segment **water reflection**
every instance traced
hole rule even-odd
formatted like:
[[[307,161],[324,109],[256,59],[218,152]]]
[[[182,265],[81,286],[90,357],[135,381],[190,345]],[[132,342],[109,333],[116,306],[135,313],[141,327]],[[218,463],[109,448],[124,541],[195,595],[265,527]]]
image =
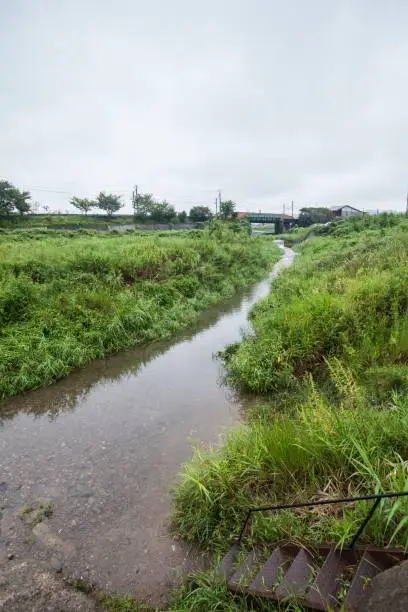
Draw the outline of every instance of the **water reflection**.
[[[202,313],[194,324],[170,339],[155,342],[116,354],[101,360],[96,360],[80,369],[75,371],[65,378],[48,387],[35,390],[19,396],[0,401],[0,426],[4,425],[4,420],[11,419],[21,412],[35,416],[46,414],[50,421],[55,420],[61,412],[73,411],[79,404],[83,403],[94,387],[103,383],[118,383],[130,376],[135,376],[139,370],[158,357],[168,351],[174,346],[190,340],[204,330],[213,327],[222,316],[241,311],[243,301],[253,303],[257,296],[267,285],[269,281],[264,281],[255,287],[237,294],[232,298],[208,309]],[[220,373],[216,382],[221,386],[226,382]]]

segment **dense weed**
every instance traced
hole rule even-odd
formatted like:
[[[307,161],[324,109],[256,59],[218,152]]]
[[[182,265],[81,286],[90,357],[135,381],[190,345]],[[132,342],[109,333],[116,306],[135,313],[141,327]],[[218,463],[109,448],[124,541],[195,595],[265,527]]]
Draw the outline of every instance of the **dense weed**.
[[[326,360],[335,357],[347,364],[357,378],[372,367],[388,367],[393,363],[404,363],[408,357],[408,271],[406,264],[408,257],[408,224],[400,219],[400,224],[382,233],[382,228],[355,233],[356,220],[337,229],[341,236],[336,234],[314,239],[304,245],[301,257],[296,260],[293,268],[278,278],[270,295],[255,306],[252,315],[254,334],[244,339],[239,348],[230,355],[228,366],[232,381],[243,389],[259,392],[278,391],[291,385],[295,387],[307,372],[322,381],[328,374]],[[351,232],[345,234],[348,224]]]
[[[193,460],[184,467],[175,493],[174,528],[185,538],[222,554],[239,531],[248,507],[349,496],[388,490],[408,491],[408,274],[406,268],[408,256],[408,224],[404,216],[384,216],[354,219],[322,228],[323,235],[306,242],[294,264],[275,281],[270,295],[255,306],[251,315],[253,333],[225,351],[224,356],[230,380],[238,388],[255,392],[264,399],[251,410],[247,424],[230,431],[220,448],[196,449]],[[309,543],[334,542],[341,546],[349,542],[368,510],[367,501],[340,508],[331,505],[314,509],[255,514],[248,541],[289,539]],[[364,532],[362,541],[379,545],[408,546],[408,499],[384,500]],[[207,575],[200,582],[185,589],[182,599],[187,611],[189,602],[205,593],[210,605],[217,593],[229,602],[224,609],[247,609],[243,599],[238,603]]]
[[[211,236],[205,231],[173,236],[130,234],[104,235],[88,233],[33,236],[27,231],[25,235],[1,234],[0,242],[0,396],[4,397],[20,393],[28,389],[51,383],[91,360],[136,344],[170,336],[193,321],[203,309],[261,277],[279,255],[279,250],[270,242],[236,233],[223,228],[220,236]]]
[[[347,383],[350,387],[350,396],[335,408],[311,383],[308,400],[298,407],[296,414],[272,413],[265,408],[249,425],[230,432],[221,448],[205,452],[197,449],[192,462],[186,465],[176,495],[175,525],[183,537],[217,548],[222,546],[238,533],[247,508],[254,505],[303,501],[316,497],[331,497],[371,493],[377,490],[403,490],[408,484],[407,462],[408,452],[408,398],[389,408],[366,407],[358,389],[350,378]],[[343,544],[350,539],[367,510],[367,504],[362,504],[356,508],[341,510],[334,507],[296,512],[282,512],[273,516],[266,514],[255,515],[252,527],[252,538],[259,539],[278,540],[283,538],[304,540],[310,542],[333,541]],[[406,545],[408,536],[407,525],[396,533],[400,521],[408,510],[408,504],[405,500],[391,520],[387,521],[395,502],[384,502],[374,521],[370,523],[365,533],[366,541],[382,544],[392,541]]]

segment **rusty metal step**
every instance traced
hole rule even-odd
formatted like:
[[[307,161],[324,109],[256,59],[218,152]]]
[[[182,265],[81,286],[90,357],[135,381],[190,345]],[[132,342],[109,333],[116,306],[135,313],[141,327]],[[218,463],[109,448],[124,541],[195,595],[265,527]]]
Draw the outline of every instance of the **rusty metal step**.
[[[317,546],[315,550],[309,551],[302,547],[289,543],[282,543],[271,552],[268,558],[264,557],[268,546],[250,551],[237,568],[237,560],[240,550],[239,544],[234,544],[225,555],[218,567],[218,571],[225,579],[229,589],[234,592],[251,594],[269,599],[279,600],[295,598],[298,604],[313,610],[329,611],[340,610],[347,612],[355,611],[361,599],[367,592],[373,577],[382,571],[398,564],[408,556],[404,551],[368,547],[364,548],[338,550],[323,544]]]
[[[274,598],[276,589],[283,579],[283,578],[294,559],[299,549],[292,547],[278,547],[273,551],[271,555],[258,573],[253,581],[250,585],[248,591],[252,594],[267,597]]]
[[[355,573],[348,592],[344,602],[344,610],[349,611],[355,610],[360,600],[367,592],[374,577],[383,570],[390,566],[385,556],[384,561],[380,561],[379,556],[367,551],[365,551],[362,556]]]
[[[238,543],[234,543],[223,558],[217,568],[217,571],[227,582],[229,578],[234,572],[234,566],[233,568],[234,561],[240,550],[240,546]]]
[[[280,584],[276,590],[276,595],[277,599],[284,599],[290,597],[303,597],[313,578],[315,568],[312,555],[305,549],[301,547]]]
[[[256,559],[256,550],[251,550],[243,562],[233,574],[228,581],[228,588],[233,591],[240,592],[248,589],[248,584],[251,580],[251,570]]]
[[[355,552],[342,550],[344,551],[337,550],[333,547],[330,551],[325,560],[306,596],[304,601],[305,605],[312,609],[325,611],[335,609],[339,606],[338,595],[343,586],[342,581],[342,574],[350,566],[355,566],[357,562],[357,558]]]

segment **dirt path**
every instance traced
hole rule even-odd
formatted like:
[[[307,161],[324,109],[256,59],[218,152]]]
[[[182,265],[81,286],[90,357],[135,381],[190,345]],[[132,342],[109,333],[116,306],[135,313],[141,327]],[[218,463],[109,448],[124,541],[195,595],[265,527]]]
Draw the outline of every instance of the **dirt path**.
[[[100,609],[92,598],[66,585],[61,577],[48,569],[29,560],[20,561],[16,562],[10,560],[7,565],[0,570],[0,610],[7,612],[92,612]]]

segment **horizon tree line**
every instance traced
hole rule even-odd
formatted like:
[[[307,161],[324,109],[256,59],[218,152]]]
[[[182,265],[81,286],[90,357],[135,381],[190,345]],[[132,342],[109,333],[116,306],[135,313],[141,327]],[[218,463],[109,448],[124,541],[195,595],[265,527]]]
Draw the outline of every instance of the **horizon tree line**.
[[[184,223],[188,220],[195,222],[201,222],[208,221],[214,217],[226,219],[235,216],[236,205],[232,200],[220,201],[219,206],[219,214],[215,216],[209,207],[200,205],[192,206],[188,213],[184,210],[177,212],[173,206],[165,200],[158,200],[150,193],[132,193],[132,205],[135,219],[141,222],[151,221],[156,223],[161,222],[169,223],[173,222]],[[37,212],[31,202],[31,194],[27,191],[21,191],[8,181],[0,179],[0,215],[9,215],[17,212],[21,215]],[[117,213],[125,205],[120,195],[101,191],[95,199],[83,198],[74,195],[70,200],[71,205],[86,216],[92,209],[99,209],[110,217]],[[44,212],[48,212],[50,207],[44,206]]]

